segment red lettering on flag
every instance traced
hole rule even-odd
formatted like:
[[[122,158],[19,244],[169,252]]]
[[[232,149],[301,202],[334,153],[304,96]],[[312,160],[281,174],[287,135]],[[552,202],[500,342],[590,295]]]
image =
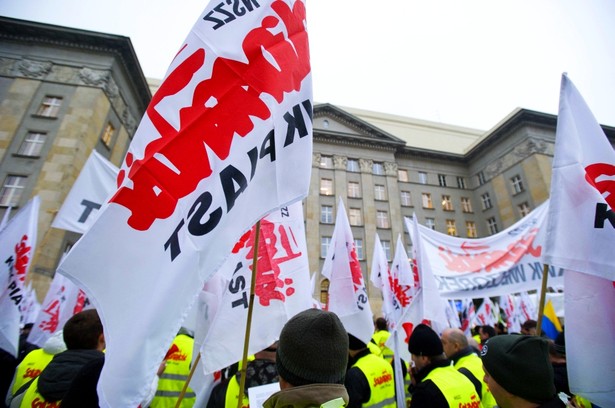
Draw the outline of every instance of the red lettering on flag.
[[[20,281],[24,283],[26,275],[27,269],[30,260],[29,256],[31,249],[31,247],[27,245],[28,239],[28,235],[23,235],[20,242],[15,245],[15,254],[16,260],[14,264],[14,268],[17,276]]]
[[[615,210],[615,180],[611,179],[598,180],[601,176],[610,177],[615,176],[615,166],[607,163],[596,163],[585,167],[586,174],[585,178],[587,182],[603,195],[611,210]]]

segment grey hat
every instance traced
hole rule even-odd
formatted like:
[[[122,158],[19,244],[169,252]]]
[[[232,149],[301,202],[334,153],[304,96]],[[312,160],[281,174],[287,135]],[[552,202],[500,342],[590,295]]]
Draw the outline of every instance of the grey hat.
[[[333,383],[342,384],[344,380],[348,361],[348,338],[347,333],[338,317],[334,313],[315,309],[309,309],[297,314],[286,323],[281,332],[277,351],[276,362],[278,373],[282,378],[294,386],[298,386],[316,383]]]

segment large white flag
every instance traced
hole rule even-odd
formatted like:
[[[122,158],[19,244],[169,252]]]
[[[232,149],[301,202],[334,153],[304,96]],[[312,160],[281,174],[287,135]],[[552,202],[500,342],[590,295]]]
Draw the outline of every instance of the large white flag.
[[[41,308],[41,306],[38,301],[35,289],[32,286],[32,282],[31,280],[25,288],[25,294],[24,299],[20,305],[21,317],[21,324],[35,323],[34,322]]]
[[[516,297],[512,295],[505,295],[500,297],[500,303],[506,317],[507,329],[508,327],[508,333],[520,333],[521,329],[521,324],[528,319],[523,320],[523,316],[520,311]]]
[[[83,234],[89,229],[99,215],[99,210],[103,204],[117,188],[116,181],[119,169],[97,152],[93,150],[83,167],[60,209],[56,215],[51,226],[56,228],[63,229]]]
[[[0,348],[17,357],[19,340],[21,314],[20,305],[25,299],[25,287],[24,282],[34,254],[37,238],[37,229],[40,204],[39,196],[35,196],[16,214],[11,219],[0,233]]]
[[[251,355],[264,349],[276,341],[283,326],[295,314],[312,307],[312,300],[302,204],[298,202],[270,214],[261,221],[260,226],[258,255],[254,303],[248,351]],[[240,239],[224,266],[216,273],[227,282],[224,292],[218,301],[217,310],[202,342],[201,351],[204,370],[209,373],[222,369],[242,359],[253,262],[255,238],[254,228]]]
[[[551,187],[551,207],[549,212],[545,262],[565,269],[565,301],[567,364],[571,391],[602,407],[615,406],[615,268],[615,260],[613,256],[615,233],[615,151],[577,89],[567,76],[563,74],[562,78]],[[598,353],[587,353],[588,343]]]
[[[343,202],[341,197],[338,204],[335,227],[323,266],[322,273],[330,282],[327,310],[337,314],[348,332],[365,343],[369,342],[373,334],[373,317],[367,294],[365,282],[356,251],[354,240]]]
[[[269,0],[260,2],[245,2],[234,8],[214,1],[203,11],[171,64],[161,86],[153,97],[135,135],[118,175],[118,190],[101,209],[99,218],[77,243],[59,268],[60,272],[75,279],[93,301],[103,321],[107,343],[106,359],[98,387],[101,406],[136,407],[143,398],[186,313],[205,282],[222,266],[237,240],[267,213],[302,199],[308,193],[312,158],[312,91],[305,4],[303,0]]]
[[[476,312],[474,323],[481,326],[488,325],[494,327],[496,322],[498,321],[495,312],[495,306],[489,297],[484,298],[481,304]]]

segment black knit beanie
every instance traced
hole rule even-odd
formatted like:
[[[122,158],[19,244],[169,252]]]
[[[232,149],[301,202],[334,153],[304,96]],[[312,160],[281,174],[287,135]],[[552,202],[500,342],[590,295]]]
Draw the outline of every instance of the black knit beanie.
[[[334,313],[315,309],[308,309],[296,315],[287,322],[281,332],[277,351],[276,362],[278,373],[282,378],[294,386],[298,386],[316,383],[332,383],[343,384],[347,367],[348,355],[348,336],[339,318]]]
[[[499,385],[512,394],[520,397],[531,402],[539,403],[547,401],[556,395],[553,370],[549,357],[549,349],[547,341],[537,336],[517,335],[499,335],[487,340],[481,351],[481,357],[485,368],[488,373]]]
[[[436,332],[428,326],[424,324],[419,324],[412,332],[408,342],[408,349],[410,353],[419,356],[429,356],[427,357],[437,356],[443,354],[443,347],[440,339]]]

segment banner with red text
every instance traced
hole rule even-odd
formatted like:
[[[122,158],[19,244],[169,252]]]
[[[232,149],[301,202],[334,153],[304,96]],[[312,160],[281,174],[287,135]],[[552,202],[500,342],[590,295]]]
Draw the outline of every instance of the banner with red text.
[[[253,354],[266,348],[276,341],[283,326],[295,314],[312,307],[312,300],[302,204],[298,202],[274,212],[261,220],[260,227],[254,301],[248,353]],[[203,340],[201,348],[202,362],[205,373],[210,373],[224,368],[242,359],[253,263],[253,254],[255,242],[255,227],[242,237],[233,249],[232,254],[216,275],[225,279],[226,286],[222,296],[218,299],[217,310]]]
[[[615,260],[613,253],[615,238],[615,150],[581,95],[569,78],[564,74],[561,82],[560,99],[551,185],[551,206],[549,212],[545,262],[565,270],[565,321],[566,353],[570,390],[601,407],[615,406],[615,346]],[[588,354],[588,345],[596,352]]]
[[[20,307],[25,300],[25,279],[35,252],[40,201],[39,197],[35,196],[9,220],[6,226],[0,233],[0,348],[17,357],[19,341],[21,314]]]
[[[135,407],[140,403],[184,317],[203,285],[224,263],[238,239],[269,212],[302,199],[308,193],[312,158],[312,90],[305,2],[301,0],[268,0],[260,2],[228,3],[211,2],[202,13],[178,51],[141,121],[118,174],[118,190],[100,210],[99,218],[75,246],[59,268],[60,272],[75,279],[93,301],[103,320],[107,345],[106,357],[98,388],[101,407]]]
[[[442,297],[452,299],[477,298],[505,295],[524,291],[540,289],[543,271],[542,255],[546,229],[546,217],[549,201],[539,206],[526,216],[510,227],[496,234],[483,238],[472,239],[453,237],[419,225],[421,241]],[[549,286],[563,286],[563,269],[550,267],[549,272]]]

